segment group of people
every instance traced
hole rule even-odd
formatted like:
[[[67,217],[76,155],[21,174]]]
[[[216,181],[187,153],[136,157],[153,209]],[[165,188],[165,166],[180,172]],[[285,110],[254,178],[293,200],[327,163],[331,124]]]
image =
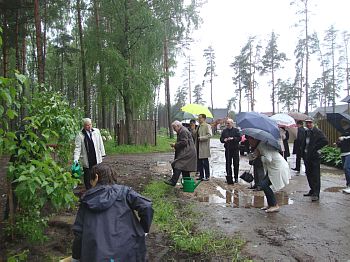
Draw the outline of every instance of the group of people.
[[[253,167],[254,178],[255,184],[253,188],[264,191],[267,199],[268,206],[263,208],[268,212],[277,212],[279,207],[273,192],[281,189],[289,183],[290,175],[287,159],[290,155],[288,142],[289,138],[289,132],[281,127],[281,149],[279,150],[267,145],[252,137],[246,136],[249,142],[251,149],[249,156],[250,163]],[[204,180],[208,180],[210,176],[209,164],[210,150],[209,140],[212,135],[210,125],[205,122],[205,115],[200,115],[198,119],[200,124],[197,128],[193,120],[188,129],[182,125],[180,121],[174,121],[172,125],[177,134],[177,142],[171,145],[175,150],[175,158],[172,164],[173,174],[170,180],[164,182],[170,185],[175,186],[181,174],[185,177],[190,176],[190,172],[195,172],[199,173],[199,179]],[[296,167],[291,169],[300,173],[301,159],[304,159],[305,171],[310,189],[304,196],[311,197],[311,201],[319,201],[321,180],[320,179],[321,149],[328,144],[328,140],[322,131],[314,126],[314,122],[312,118],[305,119],[305,128],[302,120],[297,122],[298,127],[297,136],[294,142],[293,149],[293,154],[296,154]],[[226,123],[226,127],[221,134],[220,140],[224,145],[225,149],[226,171],[226,183],[231,184],[238,183],[239,167],[240,158],[239,149],[239,144],[242,138],[240,130],[235,127],[232,119],[227,119]],[[348,137],[342,137],[338,144],[342,150],[342,155],[347,181],[347,185],[349,188],[350,172],[350,136]],[[347,152],[344,148],[347,147]]]
[[[82,159],[86,192],[81,199],[79,208],[75,222],[73,226],[74,238],[72,249],[72,261],[146,261],[145,237],[149,231],[152,222],[153,212],[151,201],[126,186],[116,184],[115,170],[109,165],[102,162],[105,155],[105,151],[100,131],[96,128],[92,128],[91,119],[86,118],[83,122],[83,128],[77,136],[75,141],[74,160],[75,164]],[[198,127],[195,121],[191,121],[190,128],[185,128],[180,121],[173,121],[172,126],[177,135],[176,143],[170,144],[175,151],[175,157],[172,163],[173,174],[170,180],[164,182],[174,187],[180,176],[189,177],[191,172],[197,172],[199,180],[208,181],[210,176],[209,156],[210,158],[210,139],[212,135],[211,127],[206,121],[206,117],[203,113],[198,116]],[[255,185],[265,192],[268,206],[261,208],[268,213],[279,212],[279,207],[274,192],[283,188],[289,183],[290,176],[288,163],[285,156],[280,151],[253,137],[246,136],[251,148],[249,158],[254,168],[254,175]],[[320,129],[314,126],[313,119],[309,118],[305,120],[306,129],[301,121],[297,121],[298,129],[297,136],[294,142],[293,151],[296,156],[296,165],[294,171],[300,172],[302,158],[304,161],[305,171],[310,189],[304,196],[310,196],[312,201],[319,201],[321,182],[320,178],[321,148],[328,144],[328,140]],[[232,119],[227,119],[226,126],[221,135],[220,140],[224,145],[225,149],[226,169],[226,183],[231,184],[238,183],[240,154],[239,153],[239,144],[242,138],[240,130],[235,127]],[[340,148],[346,178],[347,188],[343,191],[350,194],[350,134],[340,137],[337,144]],[[107,232],[108,237],[99,232]]]

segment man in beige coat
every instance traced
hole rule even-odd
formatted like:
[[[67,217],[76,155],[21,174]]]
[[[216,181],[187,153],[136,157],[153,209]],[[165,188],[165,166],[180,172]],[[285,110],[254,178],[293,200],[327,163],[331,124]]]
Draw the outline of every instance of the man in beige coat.
[[[208,159],[210,156],[210,139],[212,136],[212,131],[211,126],[207,123],[206,122],[206,115],[204,114],[199,114],[198,118],[199,126],[197,130],[197,141],[196,145],[198,158],[197,164],[198,166],[198,170],[200,174],[199,180],[208,181],[210,176],[209,160]]]

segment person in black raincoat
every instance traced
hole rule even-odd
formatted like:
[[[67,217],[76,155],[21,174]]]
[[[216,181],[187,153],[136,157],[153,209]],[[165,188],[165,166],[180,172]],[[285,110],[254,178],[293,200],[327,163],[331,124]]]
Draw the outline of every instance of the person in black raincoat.
[[[82,198],[74,225],[73,230],[75,236],[72,248],[72,261],[89,262],[100,262],[104,261],[125,262],[123,261],[133,262],[146,261],[146,256],[145,233],[149,232],[153,216],[152,202],[145,198],[130,188],[122,185],[114,184],[113,174],[113,170],[108,164],[100,163],[92,168],[91,179],[92,188],[88,190]],[[134,211],[137,211],[137,217]]]

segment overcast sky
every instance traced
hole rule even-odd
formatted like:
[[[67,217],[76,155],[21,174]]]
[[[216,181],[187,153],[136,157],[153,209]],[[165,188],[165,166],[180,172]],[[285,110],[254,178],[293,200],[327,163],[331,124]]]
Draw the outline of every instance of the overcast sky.
[[[250,36],[255,36],[262,41],[263,53],[272,31],[279,35],[278,42],[278,48],[280,52],[285,52],[290,61],[285,64],[285,69],[277,73],[276,79],[280,77],[285,80],[289,77],[294,80],[294,58],[293,54],[301,28],[294,27],[299,18],[296,14],[296,6],[290,6],[290,0],[209,0],[202,8],[200,14],[204,22],[200,28],[191,35],[194,41],[191,45],[190,50],[186,52],[186,56],[190,55],[195,71],[192,75],[192,89],[197,84],[202,84],[206,63],[203,57],[203,50],[211,45],[215,51],[216,57],[216,72],[218,76],[213,79],[214,95],[214,108],[226,108],[227,100],[234,95],[234,87],[232,83],[233,70],[229,65],[233,62],[234,57],[238,55]],[[320,41],[324,36],[324,32],[333,24],[340,31],[346,30],[350,32],[349,15],[350,0],[309,0],[311,13],[310,20],[310,32],[318,31]],[[256,97],[256,111],[273,111],[270,99],[271,88],[268,84],[269,79],[263,78],[258,80],[260,85]],[[178,62],[174,77],[170,78],[171,92],[171,99],[173,102],[176,90],[184,82],[182,77],[186,59],[185,57],[178,56]],[[204,91],[204,99],[209,107],[210,101],[210,86],[208,82]],[[318,75],[319,65],[315,63],[310,70],[315,75],[310,77],[310,84]],[[164,102],[164,92],[160,92],[160,101]],[[245,101],[242,110],[246,112],[247,108]],[[341,98],[346,95],[344,90]]]

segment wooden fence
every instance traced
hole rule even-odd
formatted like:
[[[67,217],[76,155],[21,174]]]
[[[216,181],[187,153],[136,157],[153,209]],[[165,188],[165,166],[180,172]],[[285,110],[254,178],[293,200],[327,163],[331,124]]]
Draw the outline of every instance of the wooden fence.
[[[144,145],[146,144],[151,145],[155,145],[156,141],[155,136],[156,136],[155,131],[155,122],[151,120],[133,120],[133,130],[134,144],[137,145]],[[126,121],[120,121],[120,122],[117,126],[117,132],[118,144],[120,145],[124,144],[127,144],[127,128],[125,122]]]
[[[316,121],[318,128],[322,130],[328,139],[329,141],[329,145],[333,145],[341,135],[341,133],[336,130],[327,120],[328,119],[317,119]]]

